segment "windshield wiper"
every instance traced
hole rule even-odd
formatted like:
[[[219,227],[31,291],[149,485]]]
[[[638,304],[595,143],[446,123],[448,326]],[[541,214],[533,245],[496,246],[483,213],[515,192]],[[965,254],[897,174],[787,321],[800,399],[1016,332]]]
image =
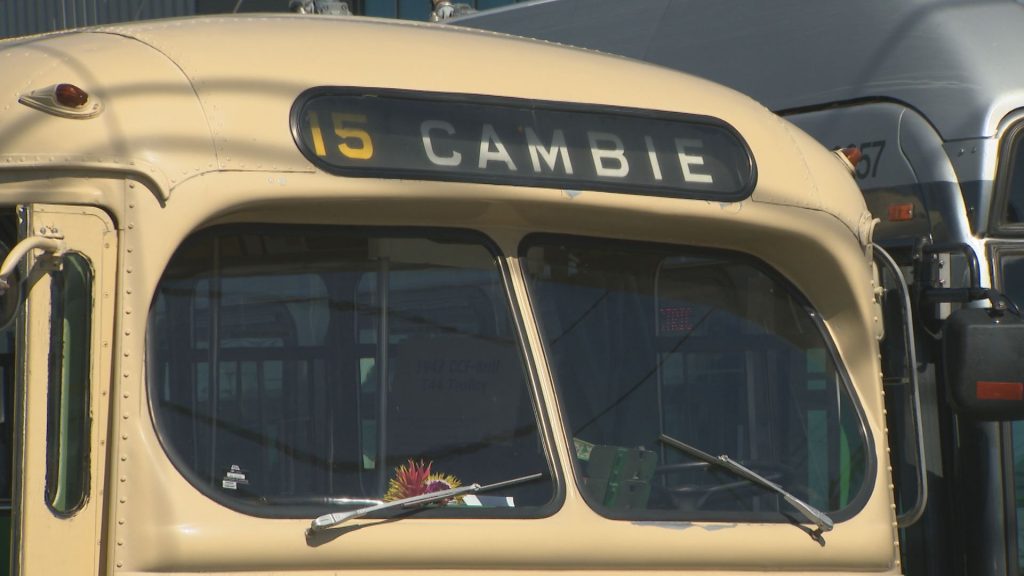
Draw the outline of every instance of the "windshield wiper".
[[[350,520],[362,517],[372,513],[397,508],[416,508],[428,504],[467,494],[475,494],[515,485],[539,479],[543,476],[543,472],[486,485],[474,484],[451,489],[443,490],[406,498],[363,507],[352,511],[331,513],[323,515],[313,520],[309,528],[309,532],[314,533],[332,528]]]
[[[710,465],[719,466],[746,480],[776,492],[782,496],[784,500],[797,510],[811,523],[818,527],[818,534],[832,530],[834,526],[833,520],[825,513],[787,491],[779,485],[769,480],[742,464],[725,455],[716,457],[701,450],[665,434],[661,434],[658,439],[666,444]]]

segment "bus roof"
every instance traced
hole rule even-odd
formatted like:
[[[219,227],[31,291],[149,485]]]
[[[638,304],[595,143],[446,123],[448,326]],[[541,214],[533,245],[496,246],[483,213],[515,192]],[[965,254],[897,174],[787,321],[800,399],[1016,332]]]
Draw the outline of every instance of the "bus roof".
[[[992,136],[1007,113],[1024,105],[1024,6],[1019,0],[867,0],[848,2],[712,0],[535,0],[454,20],[457,24],[559,42],[632,57],[708,78],[749,94],[777,112],[865,99],[898,100],[922,112],[947,141]]]
[[[830,153],[744,95],[705,80],[627,59],[510,36],[446,26],[360,18],[263,15],[185,18],[101,27],[0,42],[0,92],[7,99],[0,108],[0,167],[52,171],[58,169],[95,169],[142,174],[166,200],[178,184],[207,173],[225,171],[316,173],[317,168],[298,148],[289,122],[293,107],[303,94],[318,86],[413,90],[655,110],[704,116],[721,120],[742,135],[758,168],[752,200],[830,212],[857,234],[864,215],[863,201],[852,182],[836,185],[838,170],[807,170]],[[17,104],[18,97],[61,83],[76,84],[104,105],[102,113],[90,119],[67,119]],[[418,46],[422,58],[409,58],[409,45]],[[793,186],[794,177],[807,185]]]

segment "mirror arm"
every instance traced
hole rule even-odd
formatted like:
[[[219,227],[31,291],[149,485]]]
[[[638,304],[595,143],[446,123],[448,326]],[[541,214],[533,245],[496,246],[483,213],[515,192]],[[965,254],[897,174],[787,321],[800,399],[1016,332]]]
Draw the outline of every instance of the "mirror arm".
[[[22,240],[10,251],[0,266],[0,295],[4,294],[10,286],[9,279],[20,263],[31,250],[40,249],[55,257],[59,257],[65,252],[67,247],[63,238],[34,236]]]
[[[910,509],[898,514],[897,523],[899,528],[905,528],[914,524],[921,518],[927,505],[928,495],[927,470],[923,419],[921,405],[921,390],[917,371],[918,363],[914,331],[914,322],[909,288],[899,266],[889,253],[877,244],[873,244],[876,258],[892,273],[898,284],[904,314],[902,331],[905,343],[907,370],[913,395],[912,418],[916,442],[917,474],[917,497]]]

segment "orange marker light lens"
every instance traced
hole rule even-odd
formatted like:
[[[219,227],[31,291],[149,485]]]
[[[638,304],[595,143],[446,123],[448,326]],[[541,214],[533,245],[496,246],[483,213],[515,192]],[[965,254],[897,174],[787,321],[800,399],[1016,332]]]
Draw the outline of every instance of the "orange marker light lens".
[[[913,204],[908,203],[906,204],[897,204],[889,206],[888,211],[888,220],[891,222],[900,222],[912,220],[913,216]]]
[[[849,147],[845,148],[842,148],[841,151],[846,157],[855,168],[862,158],[862,153],[860,149],[856,147]]]
[[[976,381],[976,395],[979,400],[1024,400],[1024,383],[1020,382],[1008,382]]]
[[[83,89],[71,84],[64,83],[56,86],[55,95],[57,102],[64,106],[75,108],[79,108],[83,106],[88,102],[89,96]]]

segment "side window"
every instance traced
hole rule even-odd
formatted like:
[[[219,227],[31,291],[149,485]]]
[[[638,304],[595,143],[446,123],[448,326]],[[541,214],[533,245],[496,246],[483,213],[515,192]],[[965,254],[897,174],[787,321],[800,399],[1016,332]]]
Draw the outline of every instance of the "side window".
[[[613,518],[781,521],[792,512],[777,494],[699,460],[678,445],[683,443],[713,456],[725,454],[839,520],[862,505],[871,486],[873,461],[861,416],[814,313],[792,287],[759,264],[737,254],[591,239],[540,236],[527,239],[523,249],[531,293],[571,436],[577,447],[577,479],[595,510]]]
[[[46,495],[48,505],[58,514],[71,514],[84,505],[89,483],[89,451],[90,427],[89,382],[90,335],[92,274],[88,261],[78,254],[71,253],[64,256],[61,269],[52,274],[50,360],[48,374],[47,458]]]
[[[996,267],[997,287],[1015,303],[1019,306],[1024,306],[1024,250],[1017,249],[1013,246],[999,244],[993,246],[994,267]]]
[[[1024,125],[1019,125],[1008,133],[1003,142],[1004,150],[1000,157],[1000,184],[1005,204],[1002,217],[1002,224],[1011,226],[1024,225]]]
[[[151,400],[158,429],[175,464],[194,485],[213,499],[244,512],[260,516],[305,517],[471,483],[488,484],[543,472],[544,478],[513,485],[486,496],[467,497],[429,512],[462,515],[533,515],[553,497],[548,461],[538,426],[533,393],[498,258],[482,237],[468,233],[264,225],[259,227],[218,227],[191,237],[174,255],[160,283],[150,315],[148,338]]]

